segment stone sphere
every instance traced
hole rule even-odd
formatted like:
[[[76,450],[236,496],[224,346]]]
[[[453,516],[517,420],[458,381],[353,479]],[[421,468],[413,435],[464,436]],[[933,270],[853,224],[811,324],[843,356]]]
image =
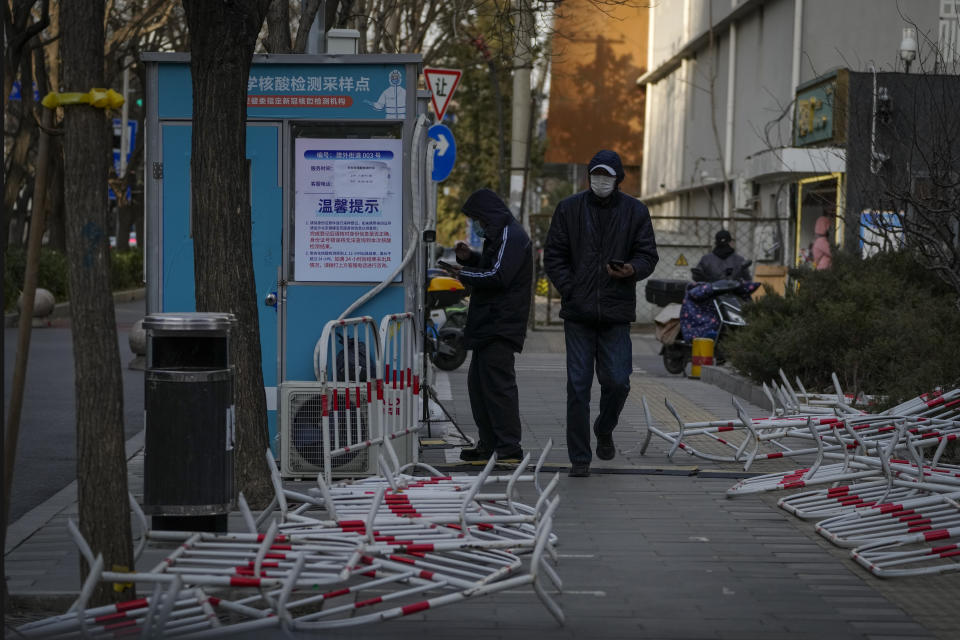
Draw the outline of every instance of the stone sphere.
[[[143,326],[143,319],[141,318],[135,322],[128,332],[128,341],[131,352],[137,355],[145,355],[146,351],[146,332]]]
[[[48,290],[41,288],[37,288],[35,292],[33,315],[34,318],[43,318],[49,316],[53,312],[55,305],[55,299],[53,294]],[[17,310],[22,311],[23,294],[21,292],[17,302]]]

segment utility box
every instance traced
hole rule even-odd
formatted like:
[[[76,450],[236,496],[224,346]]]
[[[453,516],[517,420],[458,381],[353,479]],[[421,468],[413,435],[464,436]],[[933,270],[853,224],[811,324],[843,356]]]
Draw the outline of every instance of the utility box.
[[[153,516],[152,527],[158,530],[227,531],[227,516],[235,503],[234,464],[235,421],[234,416],[234,368],[230,359],[231,331],[236,322],[232,313],[157,313],[147,315],[143,322],[147,337],[145,379],[144,512]]]

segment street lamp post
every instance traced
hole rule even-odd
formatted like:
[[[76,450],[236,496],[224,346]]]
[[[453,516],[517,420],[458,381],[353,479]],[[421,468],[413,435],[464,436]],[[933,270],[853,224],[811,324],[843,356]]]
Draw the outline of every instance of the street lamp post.
[[[909,73],[911,63],[916,57],[918,48],[915,29],[911,27],[907,27],[903,29],[903,35],[899,50],[900,57],[904,64],[905,72]]]

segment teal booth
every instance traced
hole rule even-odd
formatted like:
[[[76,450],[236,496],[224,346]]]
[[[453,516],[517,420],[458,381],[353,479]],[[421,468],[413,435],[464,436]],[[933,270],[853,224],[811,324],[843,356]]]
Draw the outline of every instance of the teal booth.
[[[250,171],[252,242],[264,384],[268,409],[271,448],[277,453],[279,386],[285,381],[315,381],[314,349],[324,327],[396,271],[413,243],[420,245],[420,238],[412,233],[426,189],[413,187],[418,175],[411,161],[418,148],[414,138],[425,140],[424,115],[429,94],[416,89],[421,68],[420,55],[254,55],[248,82],[246,148]],[[145,167],[147,313],[195,311],[190,170],[192,119],[192,88],[189,53],[143,54],[146,73]],[[349,314],[353,316],[369,315],[378,322],[386,314],[416,310],[423,263],[421,246],[417,254],[383,290]]]

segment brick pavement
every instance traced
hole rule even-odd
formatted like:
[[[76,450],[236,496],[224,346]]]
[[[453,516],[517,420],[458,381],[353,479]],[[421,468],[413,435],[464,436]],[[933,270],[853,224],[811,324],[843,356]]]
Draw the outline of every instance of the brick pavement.
[[[632,390],[615,436],[619,455],[610,462],[594,461],[595,475],[584,479],[560,477],[561,504],[556,521],[564,594],[558,597],[568,621],[561,629],[531,594],[509,592],[383,624],[324,634],[331,638],[417,638],[466,634],[473,638],[734,638],[954,638],[959,634],[953,607],[960,592],[957,575],[883,581],[869,575],[813,531],[813,526],[777,509],[774,496],[724,498],[740,465],[709,462],[679,453],[672,462],[665,458],[666,443],[655,438],[644,457],[637,450],[645,434],[639,397],[646,395],[656,420],[667,426],[672,419],[662,406],[668,397],[686,421],[733,416],[729,394],[700,381],[654,375],[637,366],[632,379]],[[77,508],[68,488],[55,504],[38,507],[32,522],[14,524],[20,539],[6,555],[8,586],[21,603],[31,597],[63,609],[79,585],[77,556],[66,538],[65,521]],[[567,464],[563,433],[565,404],[562,332],[534,332],[517,363],[525,448],[535,452],[553,438],[552,469]],[[467,435],[475,436],[466,393],[466,366],[437,380],[441,401]],[[142,487],[142,454],[133,441],[130,466],[132,490]],[[656,345],[647,334],[634,335],[636,362],[656,352]],[[456,449],[425,450],[425,460],[439,464],[456,457]],[[796,467],[792,461],[776,460],[757,464],[754,472]],[[150,549],[140,566],[153,565],[162,550]],[[745,406],[752,417],[767,414],[763,407]]]

